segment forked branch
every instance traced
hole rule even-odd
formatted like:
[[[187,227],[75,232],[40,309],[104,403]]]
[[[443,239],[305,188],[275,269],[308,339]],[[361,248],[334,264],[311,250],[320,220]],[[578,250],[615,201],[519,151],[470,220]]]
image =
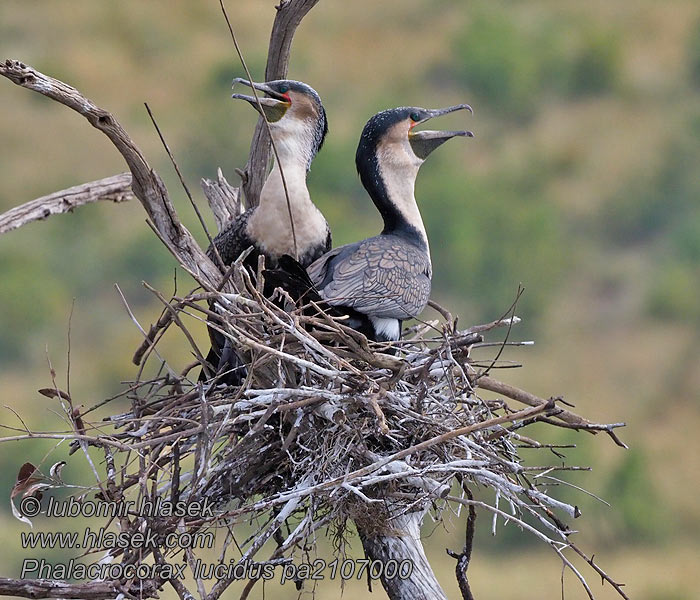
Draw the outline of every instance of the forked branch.
[[[164,184],[156,172],[150,167],[142,153],[122,126],[112,114],[97,106],[76,89],[61,81],[48,76],[17,60],[8,59],[0,64],[0,74],[20,86],[39,93],[68,107],[82,115],[95,127],[106,135],[123,156],[133,176],[132,191],[141,202],[159,236],[173,254],[193,275],[201,284],[215,288],[221,277],[218,269],[199,246],[188,230],[182,225],[169,197]]]

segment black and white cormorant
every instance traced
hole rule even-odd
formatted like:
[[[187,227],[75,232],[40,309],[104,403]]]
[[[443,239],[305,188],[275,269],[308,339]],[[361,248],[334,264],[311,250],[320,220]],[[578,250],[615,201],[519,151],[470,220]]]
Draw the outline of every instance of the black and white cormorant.
[[[400,339],[402,322],[421,313],[430,298],[432,268],[428,240],[415,197],[415,181],[420,167],[429,154],[446,141],[456,136],[473,137],[470,131],[415,131],[415,127],[435,117],[464,109],[472,112],[471,107],[464,104],[442,109],[427,109],[415,107],[402,107],[380,112],[369,120],[362,133],[356,155],[356,166],[363,184],[382,216],[385,225],[380,235],[333,249],[311,264],[306,270],[315,289],[324,301],[333,308],[332,313],[347,315],[346,323],[376,341],[394,341]],[[281,266],[287,271],[295,269],[286,258]]]
[[[263,112],[269,123],[281,165],[273,158],[273,166],[261,191],[258,205],[248,210],[234,220],[214,238],[214,243],[224,263],[229,266],[243,251],[252,245],[253,251],[246,262],[256,269],[258,255],[263,254],[266,259],[266,265],[275,266],[279,257],[285,254],[294,256],[305,267],[331,248],[331,234],[328,224],[320,211],[311,200],[306,184],[306,179],[311,163],[321,147],[328,129],[325,110],[316,91],[304,83],[291,80],[280,80],[263,83],[252,83],[238,77],[234,82],[250,86],[264,93],[265,97],[259,97]],[[258,104],[253,96],[235,93],[231,97],[247,101],[258,111]],[[294,224],[297,247],[295,252],[290,215],[290,206]],[[283,172],[290,201],[288,206],[282,178]]]
[[[213,242],[224,264],[228,267],[245,249],[254,248],[244,262],[253,272],[257,269],[258,255],[264,255],[266,265],[276,267],[280,255],[294,255],[301,265],[307,266],[331,248],[331,231],[323,215],[311,200],[306,184],[306,178],[312,161],[322,146],[328,130],[326,114],[318,93],[305,83],[292,80],[279,80],[257,83],[236,77],[233,82],[252,87],[264,94],[258,96],[263,114],[267,118],[280,162],[273,157],[273,166],[262,188],[258,205],[247,210],[231,222],[214,238]],[[239,372],[220,380],[230,384],[238,384],[243,370],[240,361],[221,334],[210,329],[212,345],[207,360],[218,373],[234,369]],[[234,92],[231,98],[245,100],[260,112],[256,97]],[[215,261],[215,252],[211,247],[207,253]],[[290,219],[290,208],[294,224],[294,235]],[[282,174],[289,197],[288,205]],[[265,289],[266,294],[270,295],[273,289]],[[206,379],[203,371],[199,380]]]

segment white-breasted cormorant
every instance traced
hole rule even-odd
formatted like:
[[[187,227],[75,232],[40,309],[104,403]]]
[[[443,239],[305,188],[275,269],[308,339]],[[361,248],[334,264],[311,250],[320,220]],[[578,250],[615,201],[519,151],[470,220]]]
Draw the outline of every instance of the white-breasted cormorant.
[[[333,249],[306,268],[313,290],[304,289],[304,275],[289,257],[282,259],[283,274],[278,270],[269,275],[284,286],[291,281],[295,297],[306,293],[306,299],[319,298],[332,307],[332,313],[346,315],[346,324],[360,331],[374,341],[394,341],[400,338],[402,321],[417,316],[428,303],[431,287],[432,268],[427,235],[415,197],[415,181],[419,168],[430,153],[444,142],[456,136],[473,137],[470,131],[415,131],[415,127],[435,117],[464,109],[472,111],[467,104],[441,109],[427,109],[415,107],[402,107],[380,112],[368,121],[362,133],[356,155],[356,166],[362,182],[383,218],[384,227],[380,235]]]
[[[253,246],[254,250],[246,262],[256,269],[258,254],[265,254],[266,265],[275,266],[278,258],[285,254],[294,256],[305,267],[331,248],[331,233],[325,218],[311,200],[306,184],[306,177],[312,161],[322,146],[327,130],[327,120],[325,110],[316,91],[300,81],[282,80],[252,84],[246,80],[238,78],[233,83],[242,83],[265,93],[266,97],[259,97],[262,109],[269,123],[281,165],[273,158],[273,166],[262,188],[258,205],[246,211],[234,220],[214,238],[214,243],[224,263],[229,266],[247,247]],[[253,96],[234,93],[233,98],[245,100],[258,110],[258,104]],[[297,246],[295,251],[289,212],[291,207]],[[288,205],[282,179],[283,172],[290,200]]]
[[[311,200],[306,184],[306,178],[312,161],[321,147],[328,129],[326,114],[318,93],[305,83],[292,80],[279,80],[257,83],[236,77],[233,83],[241,83],[264,93],[259,99],[263,114],[267,118],[280,162],[273,157],[273,166],[262,188],[258,205],[247,210],[231,222],[214,238],[213,243],[224,264],[228,267],[244,251],[252,246],[253,250],[244,262],[254,273],[257,268],[258,255],[265,255],[265,264],[274,267],[281,255],[293,255],[305,267],[331,248],[331,236],[330,229],[323,215]],[[235,370],[231,375],[222,377],[220,381],[232,384],[239,383],[243,370],[240,360],[222,335],[210,328],[211,348],[206,360],[219,372]],[[256,97],[234,92],[231,98],[245,100],[260,112]],[[207,254],[216,261],[214,249],[209,247]],[[290,220],[290,208],[294,224],[294,234]],[[272,288],[264,290],[269,296]],[[202,371],[200,380],[206,379]]]

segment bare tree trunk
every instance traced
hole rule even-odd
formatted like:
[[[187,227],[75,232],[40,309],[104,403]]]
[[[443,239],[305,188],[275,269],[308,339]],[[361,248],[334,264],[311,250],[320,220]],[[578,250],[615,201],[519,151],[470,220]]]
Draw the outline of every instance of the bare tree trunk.
[[[420,527],[426,510],[421,510],[402,515],[391,520],[392,532],[380,534],[363,530],[358,524],[358,532],[367,556],[372,560],[381,561],[385,566],[389,560],[410,565],[411,572],[408,577],[395,576],[391,578],[381,577],[383,587],[391,600],[447,600],[445,593],[438,582],[427,559],[420,538]]]

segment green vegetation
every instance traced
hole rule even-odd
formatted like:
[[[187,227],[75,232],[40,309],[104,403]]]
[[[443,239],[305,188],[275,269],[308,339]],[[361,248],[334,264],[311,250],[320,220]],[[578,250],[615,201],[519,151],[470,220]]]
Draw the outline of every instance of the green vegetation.
[[[689,58],[689,72],[691,81],[695,87],[700,88],[700,21],[698,21],[693,29],[689,38],[688,50]]]
[[[622,540],[626,542],[649,542],[659,543],[670,534],[672,525],[669,521],[670,516],[664,506],[659,504],[659,498],[643,450],[631,450],[611,473],[605,494],[605,498],[615,509],[608,512],[611,525],[606,532],[611,540]]]
[[[577,97],[610,92],[618,82],[620,66],[619,42],[615,32],[592,24],[582,24],[565,16],[554,19],[549,17],[534,22],[521,19],[517,13],[494,7],[492,3],[477,3],[474,9],[475,16],[455,41],[453,59],[447,67],[455,70],[456,77],[465,89],[476,94],[490,110],[515,118],[529,117],[542,105],[542,95],[555,95]]]
[[[647,309],[657,318],[699,322],[700,312],[697,296],[700,285],[700,182],[697,177],[697,166],[700,162],[700,118],[693,114],[685,128],[676,132],[664,149],[662,162],[658,168],[635,174],[625,180],[601,214],[596,229],[604,234],[610,244],[623,248],[648,244],[651,249],[653,273],[647,295]]]
[[[431,245],[436,274],[437,290],[446,293],[461,291],[471,319],[477,321],[491,320],[506,310],[515,297],[519,282],[528,288],[518,305],[518,314],[527,317],[528,326],[533,325],[546,306],[546,297],[552,290],[567,259],[567,253],[562,243],[560,222],[556,209],[547,202],[540,174],[543,168],[533,163],[516,173],[506,170],[480,178],[451,176],[449,167],[436,168],[418,185],[418,192],[435,201],[432,209],[426,213],[426,227],[435,230],[443,229],[451,243],[447,244],[439,240]],[[518,250],[524,247],[528,248],[526,254]],[[454,219],[458,213],[464,217]]]

